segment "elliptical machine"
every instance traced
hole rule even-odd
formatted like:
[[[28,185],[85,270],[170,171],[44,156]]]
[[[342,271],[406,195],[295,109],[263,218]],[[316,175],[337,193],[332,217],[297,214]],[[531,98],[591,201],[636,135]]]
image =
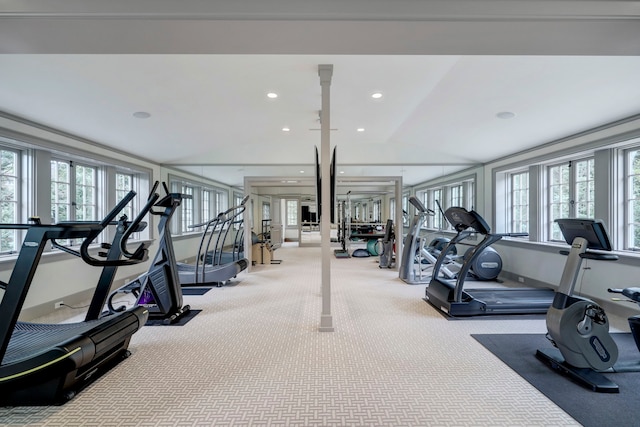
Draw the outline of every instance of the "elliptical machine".
[[[411,196],[408,201],[416,208],[416,214],[413,219],[404,243],[402,258],[402,263],[399,274],[400,279],[409,284],[427,284],[431,282],[434,269],[438,259],[442,254],[443,258],[437,273],[446,279],[456,280],[465,260],[472,257],[473,247],[469,248],[461,258],[456,257],[457,251],[455,245],[449,245],[449,239],[441,238],[434,239],[427,248],[420,236],[421,228],[426,218],[435,215],[435,211],[426,207],[417,197]],[[496,280],[502,269],[502,259],[496,250],[487,246],[471,262],[471,266],[465,279],[487,281]],[[444,219],[448,218],[440,207]],[[464,238],[457,240],[459,242],[470,235],[466,233]],[[455,229],[456,224],[452,224]]]
[[[583,259],[614,261],[618,259],[616,255],[600,252],[612,250],[609,238],[603,223],[597,220],[587,219],[556,219],[565,240],[571,245],[570,251],[560,252],[568,255],[561,279],[552,304],[547,313],[546,320],[548,332],[547,337],[556,348],[537,350],[536,357],[553,369],[569,377],[576,382],[596,392],[619,393],[618,385],[606,378],[601,372],[627,372],[640,371],[640,363],[636,362],[630,365],[616,365],[618,358],[618,347],[609,332],[609,322],[604,309],[592,300],[573,294]],[[640,288],[628,288],[626,289],[608,289],[613,293],[621,293],[632,301],[640,304]],[[640,316],[629,317],[631,329],[639,349]]]

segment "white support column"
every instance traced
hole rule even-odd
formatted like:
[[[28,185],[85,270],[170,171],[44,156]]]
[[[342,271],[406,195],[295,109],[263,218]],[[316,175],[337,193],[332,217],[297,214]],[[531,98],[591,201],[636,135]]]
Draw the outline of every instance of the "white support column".
[[[334,332],[331,310],[331,293],[330,276],[331,272],[330,265],[331,261],[330,228],[331,194],[330,187],[330,88],[333,71],[333,64],[320,64],[317,69],[320,78],[321,90],[321,142],[320,158],[322,179],[321,186],[321,198],[322,202],[321,211],[321,279],[322,309],[319,332]]]

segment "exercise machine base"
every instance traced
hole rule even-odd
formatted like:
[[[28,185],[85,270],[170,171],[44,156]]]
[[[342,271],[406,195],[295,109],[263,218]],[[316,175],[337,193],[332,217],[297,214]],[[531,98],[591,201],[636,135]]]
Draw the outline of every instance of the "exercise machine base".
[[[578,384],[595,392],[604,393],[619,393],[619,389],[618,385],[609,380],[605,375],[588,368],[577,368],[567,364],[558,349],[553,348],[549,349],[536,350],[536,357],[552,369],[567,377]]]
[[[334,250],[334,254],[336,258],[350,258],[350,254],[346,250],[338,249],[339,250]]]
[[[453,317],[490,315],[527,314],[545,314],[553,301],[554,291],[550,289],[538,288],[482,288],[463,291],[461,301],[454,301],[454,286],[444,283],[440,280],[432,279],[426,290],[426,298],[431,305]]]

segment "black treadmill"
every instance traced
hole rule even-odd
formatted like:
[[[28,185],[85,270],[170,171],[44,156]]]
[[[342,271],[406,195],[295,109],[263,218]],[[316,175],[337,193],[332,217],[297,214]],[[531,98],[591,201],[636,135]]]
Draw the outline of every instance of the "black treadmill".
[[[461,207],[451,207],[445,211],[445,217],[453,226],[457,233],[442,251],[434,267],[432,278],[426,290],[426,300],[435,307],[453,317],[505,314],[542,314],[546,313],[554,298],[554,293],[553,289],[537,288],[485,288],[464,290],[464,282],[474,262],[485,249],[505,236],[518,237],[528,235],[524,233],[516,233],[494,234],[490,232],[490,228],[484,219],[475,211],[468,211]],[[439,276],[439,271],[451,246],[456,244],[468,238],[473,232],[485,236],[470,252],[463,263],[456,279],[445,279]]]
[[[49,241],[64,251],[80,257],[89,264],[103,267],[103,274],[92,301],[92,306],[103,307],[108,293],[101,286],[112,280],[117,266],[139,263],[147,259],[146,245],[142,244],[131,254],[126,249],[126,238],[131,232],[140,230],[143,213],[133,222],[127,222],[124,216],[117,222],[118,230],[112,244],[103,244],[103,248],[109,251],[98,254],[106,259],[93,258],[89,253],[89,245],[114,219],[134,196],[136,192],[131,192],[100,222],[68,222],[51,225],[45,225],[36,220],[33,224],[0,224],[0,229],[25,229],[26,234],[9,280],[1,286],[5,291],[0,304],[0,406],[46,405],[66,403],[79,391],[113,366],[129,355],[128,346],[131,336],[147,322],[148,310],[143,307],[137,307],[125,312],[112,315],[96,312],[83,322],[66,324],[40,324],[20,322],[18,318],[28,293],[44,248]],[[55,239],[84,239],[79,251],[60,246]]]

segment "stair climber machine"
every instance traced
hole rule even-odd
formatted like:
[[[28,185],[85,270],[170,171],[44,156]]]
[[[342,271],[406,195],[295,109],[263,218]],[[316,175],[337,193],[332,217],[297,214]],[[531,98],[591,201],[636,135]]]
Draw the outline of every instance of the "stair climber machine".
[[[244,254],[244,232],[242,216],[245,210],[249,196],[245,196],[240,204],[220,213],[212,220],[195,226],[204,226],[195,264],[177,263],[177,268],[179,280],[182,286],[198,286],[211,285],[222,286],[248,267],[248,262]]]
[[[546,322],[548,330],[547,337],[556,348],[538,349],[535,356],[557,372],[570,378],[575,382],[593,391],[607,393],[619,393],[619,386],[605,376],[602,372],[640,372],[640,357],[625,361],[618,361],[618,347],[609,332],[609,323],[605,311],[596,302],[574,294],[574,289],[580,272],[583,259],[602,261],[616,261],[618,256],[608,253],[612,249],[606,229],[601,221],[589,219],[558,219],[557,222],[567,243],[571,244],[571,250],[561,252],[568,256],[552,306],[547,313]],[[607,290],[612,293],[621,294],[633,302],[640,304],[640,287]],[[640,349],[640,314],[628,319],[632,334],[639,351]]]
[[[147,225],[141,221],[150,207],[149,203],[131,223],[123,215],[116,223],[115,218],[135,196],[135,192],[129,192],[122,200],[102,221],[64,222],[51,225],[43,224],[35,217],[30,224],[0,224],[0,229],[25,230],[25,236],[8,283],[0,284],[4,291],[0,305],[0,406],[48,405],[64,403],[73,398],[77,393],[112,367],[130,355],[128,347],[132,335],[145,324],[149,311],[144,307],[136,307],[117,313],[106,313],[102,311],[118,266],[136,264],[147,260],[147,246],[141,243],[133,253],[126,250],[127,240],[131,233],[143,230]],[[80,258],[92,266],[104,267],[92,299],[85,321],[65,324],[42,324],[17,321],[32,284],[37,267],[48,241],[55,247]],[[117,230],[111,244],[101,244],[108,252],[98,252],[99,259],[90,254],[89,247],[110,225],[116,225]],[[83,239],[78,251],[58,243],[61,239]]]
[[[484,249],[506,236],[513,237],[524,237],[527,233],[513,233],[495,234],[490,232],[490,228],[484,219],[475,211],[468,211],[461,207],[450,207],[445,212],[445,217],[453,226],[457,233],[450,241],[437,259],[430,282],[426,290],[426,300],[435,307],[453,317],[499,314],[545,314],[555,296],[553,290],[540,288],[492,288],[470,289],[464,290],[465,280],[473,264],[479,261]],[[469,237],[472,233],[477,233],[485,237],[466,254],[460,270],[456,279],[446,279],[440,275],[440,270],[445,261],[450,247]]]
[[[183,306],[183,296],[176,265],[176,261],[170,229],[170,220],[183,199],[192,196],[179,193],[170,193],[167,186],[163,183],[165,195],[152,206],[161,210],[150,209],[150,213],[161,217],[158,226],[158,249],[148,271],[129,283],[114,291],[109,295],[107,304],[110,312],[115,313],[127,310],[127,305],[121,305],[121,301],[116,302],[113,298],[131,295],[135,298],[134,306],[143,306],[149,311],[149,320],[157,320],[166,325],[172,324],[178,321],[190,311],[190,305]]]
[[[469,257],[473,248],[469,249],[463,257],[456,257],[457,250],[455,245],[448,245],[449,239],[439,238],[433,240],[426,246],[424,238],[420,236],[420,230],[426,218],[435,215],[434,211],[425,207],[421,201],[414,196],[410,196],[409,201],[416,209],[417,213],[413,219],[408,232],[403,249],[402,259],[403,263],[400,270],[400,279],[409,284],[426,284],[430,282],[436,262],[442,251],[446,248],[443,261],[438,271],[439,275],[449,280],[456,280],[462,268],[462,264],[458,261]],[[465,280],[496,280],[502,269],[502,260],[499,254],[491,247],[486,247],[474,260]]]

